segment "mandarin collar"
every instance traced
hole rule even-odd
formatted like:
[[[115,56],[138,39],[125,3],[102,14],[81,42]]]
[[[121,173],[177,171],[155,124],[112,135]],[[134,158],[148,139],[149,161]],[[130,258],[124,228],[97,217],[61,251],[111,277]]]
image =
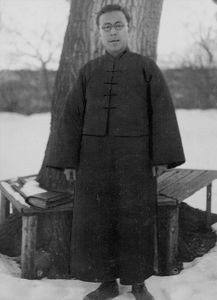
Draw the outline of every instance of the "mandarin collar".
[[[118,60],[124,56],[131,51],[129,50],[128,46],[126,49],[121,52],[121,53],[116,56],[111,55],[108,51],[105,52],[105,56],[113,60]]]

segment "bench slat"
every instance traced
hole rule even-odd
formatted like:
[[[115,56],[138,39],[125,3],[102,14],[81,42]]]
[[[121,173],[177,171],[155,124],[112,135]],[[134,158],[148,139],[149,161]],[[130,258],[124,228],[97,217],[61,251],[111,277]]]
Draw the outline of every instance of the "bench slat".
[[[164,189],[169,188],[169,186],[173,185],[177,182],[178,182],[183,178],[187,176],[192,173],[192,170],[188,169],[181,170],[177,169],[175,169],[171,172],[171,176],[170,176],[166,178],[162,181],[158,182],[158,190],[159,192],[163,192]],[[161,178],[161,177],[162,176],[158,177]]]
[[[171,169],[169,170],[168,170],[161,175],[157,178],[158,184],[159,185],[161,185],[163,181],[167,180],[168,178],[174,176],[174,174],[175,170]]]
[[[178,182],[177,182],[173,185],[171,185],[167,188],[162,191],[163,193],[169,197],[174,198],[181,202],[195,193],[212,182],[213,180],[217,179],[217,173],[216,171],[212,171],[204,170],[206,171],[200,170],[196,170]]]
[[[201,172],[195,172],[192,170],[193,171],[186,173],[188,174],[183,174],[186,176],[181,176],[174,182],[173,183],[173,178],[171,179],[171,183],[167,186],[161,189],[160,192],[161,192],[169,196],[170,195],[174,192],[174,186],[176,190],[180,188],[181,187],[185,189],[185,190],[188,189],[189,185],[192,184],[192,183],[197,177],[201,175]],[[185,172],[180,172],[181,174]]]

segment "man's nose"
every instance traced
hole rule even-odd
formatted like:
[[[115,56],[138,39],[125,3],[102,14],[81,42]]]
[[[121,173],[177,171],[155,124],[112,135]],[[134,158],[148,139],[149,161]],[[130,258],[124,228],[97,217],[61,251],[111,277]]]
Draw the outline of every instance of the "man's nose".
[[[113,26],[110,31],[111,36],[112,35],[116,35],[117,33],[117,31]]]

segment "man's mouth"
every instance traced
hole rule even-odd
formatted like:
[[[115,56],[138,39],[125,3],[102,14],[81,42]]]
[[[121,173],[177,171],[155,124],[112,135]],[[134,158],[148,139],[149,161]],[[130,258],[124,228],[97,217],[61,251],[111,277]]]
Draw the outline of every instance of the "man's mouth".
[[[115,39],[108,42],[112,43],[116,43],[120,41],[120,40]]]

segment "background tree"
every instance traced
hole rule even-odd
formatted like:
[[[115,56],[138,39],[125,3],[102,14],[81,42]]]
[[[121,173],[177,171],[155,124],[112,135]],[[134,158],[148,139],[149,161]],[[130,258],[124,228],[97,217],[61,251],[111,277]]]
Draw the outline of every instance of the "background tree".
[[[217,30],[216,28],[217,22],[211,26],[208,27],[203,24],[199,24],[198,28],[192,32],[191,28],[188,28],[189,31],[191,31],[192,39],[193,43],[191,47],[186,55],[185,59],[183,61],[182,66],[186,67],[199,68],[216,68],[217,66]]]
[[[196,99],[196,106],[203,109],[212,108],[217,108],[216,97],[216,87],[217,65],[217,31],[216,27],[217,23],[216,21],[212,26],[207,27],[202,24],[199,25],[195,30],[191,32],[192,38],[193,43],[188,52],[185,58],[182,62],[182,70],[187,70],[189,79],[191,77],[190,81],[186,79],[186,86],[190,85],[189,86],[189,90],[195,95],[194,99]],[[190,32],[191,30],[190,26],[189,28]],[[191,96],[191,101],[193,99]]]
[[[44,27],[40,33],[32,31],[30,35],[35,36],[34,40],[29,39],[28,35],[18,29],[10,28],[5,26],[4,30],[7,31],[10,37],[11,51],[9,54],[12,65],[14,61],[21,60],[25,60],[25,64],[27,69],[39,69],[41,81],[41,86],[43,86],[46,93],[45,97],[49,100],[51,100],[52,94],[52,84],[49,77],[49,68],[58,63],[58,57],[57,53],[59,53],[62,45],[60,42],[56,41],[54,37],[54,33],[49,28],[48,24],[45,24]]]

